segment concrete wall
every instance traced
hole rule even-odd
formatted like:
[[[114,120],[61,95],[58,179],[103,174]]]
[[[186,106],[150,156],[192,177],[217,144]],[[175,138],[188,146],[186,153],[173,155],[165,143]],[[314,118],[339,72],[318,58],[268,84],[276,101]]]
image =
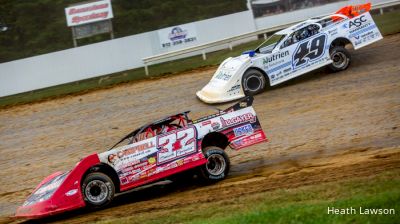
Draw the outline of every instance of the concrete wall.
[[[206,43],[237,35],[255,30],[254,21],[249,11],[242,12],[195,22],[198,38],[196,42],[180,46],[167,49],[163,49],[160,45],[157,31],[154,31],[98,43],[56,52],[28,58],[0,64],[0,97],[29,91],[81,80],[140,67],[143,66],[142,58],[164,53],[171,50],[175,50],[192,46]]]

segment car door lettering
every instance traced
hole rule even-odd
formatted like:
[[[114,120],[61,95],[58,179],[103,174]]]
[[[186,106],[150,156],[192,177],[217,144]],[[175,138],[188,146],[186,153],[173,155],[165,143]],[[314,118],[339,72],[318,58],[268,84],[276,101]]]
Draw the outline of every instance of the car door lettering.
[[[327,39],[325,34],[324,34],[311,39],[310,39],[304,42],[300,43],[294,52],[293,57],[293,67],[295,68],[303,65],[320,57],[324,54],[325,49],[326,39]]]
[[[157,146],[158,150],[157,155],[157,166],[177,159],[189,154],[196,152],[196,147],[195,142],[196,136],[194,127],[189,127],[184,129],[180,129],[176,131],[173,131],[157,137]]]

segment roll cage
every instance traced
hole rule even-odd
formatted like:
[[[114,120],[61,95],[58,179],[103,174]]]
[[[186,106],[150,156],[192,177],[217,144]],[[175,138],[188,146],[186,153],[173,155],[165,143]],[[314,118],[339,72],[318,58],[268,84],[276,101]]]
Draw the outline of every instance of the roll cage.
[[[147,124],[133,131],[127,135],[119,141],[108,150],[110,150],[114,148],[122,142],[130,138],[129,144],[153,137],[159,134],[165,133],[180,128],[185,127],[192,122],[188,117],[188,113],[191,111],[186,111],[181,113],[163,118],[152,123]]]

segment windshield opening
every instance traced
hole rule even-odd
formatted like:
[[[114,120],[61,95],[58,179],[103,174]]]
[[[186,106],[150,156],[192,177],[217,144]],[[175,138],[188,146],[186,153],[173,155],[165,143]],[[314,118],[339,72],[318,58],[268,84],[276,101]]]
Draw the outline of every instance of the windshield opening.
[[[285,36],[286,35],[273,34],[275,35],[273,35],[265,41],[259,46],[256,48],[256,52],[259,53],[265,54],[267,53],[271,53],[272,51],[276,46]]]

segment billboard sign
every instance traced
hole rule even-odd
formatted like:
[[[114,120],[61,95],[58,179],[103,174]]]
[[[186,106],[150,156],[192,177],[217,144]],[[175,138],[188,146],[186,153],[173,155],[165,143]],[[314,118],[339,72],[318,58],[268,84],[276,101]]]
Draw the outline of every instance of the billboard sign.
[[[73,6],[65,8],[66,17],[68,26],[74,26],[91,23],[106,20],[113,18],[113,14],[111,4],[111,0],[100,0],[102,1],[97,1],[89,3]]]
[[[171,27],[158,30],[159,40],[160,38],[160,43],[162,48],[166,48],[175,46],[179,46],[197,41],[197,37],[196,28],[194,23],[190,23],[188,24],[187,24]]]

